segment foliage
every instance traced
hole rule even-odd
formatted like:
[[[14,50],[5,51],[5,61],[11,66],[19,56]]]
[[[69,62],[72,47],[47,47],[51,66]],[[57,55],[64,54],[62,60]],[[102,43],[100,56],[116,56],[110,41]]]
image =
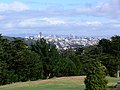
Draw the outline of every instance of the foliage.
[[[24,81],[33,80],[37,80],[42,78],[42,65],[41,60],[39,55],[32,51],[28,48],[27,49],[27,45],[21,40],[19,40],[15,39],[14,41],[10,41],[6,39],[1,36],[0,39],[0,85],[7,84],[15,82]]]
[[[105,66],[108,70],[108,74],[111,76],[115,76],[118,69],[119,71],[120,67],[119,64],[120,66],[120,36],[114,36],[110,38],[112,39],[110,40],[104,39],[100,40],[99,45],[98,43],[98,47],[100,47],[102,52],[101,53],[103,54],[100,55],[100,59]]]
[[[18,53],[17,59],[18,58],[15,62],[16,66],[17,65],[15,74],[16,73],[18,76],[20,81],[35,80],[41,79],[43,76],[42,74],[43,70],[41,69],[43,69],[41,60],[38,54],[37,54],[32,51],[28,50],[24,50],[19,52]]]
[[[107,70],[107,74],[113,77],[116,76],[117,67],[118,63],[114,56],[113,56],[109,54],[101,54],[99,57],[99,61],[101,61],[101,63],[105,66]]]
[[[26,42],[21,39],[19,39],[15,38],[11,40],[9,40],[5,38],[0,35],[0,85],[7,84],[15,82],[18,82],[32,80],[44,79],[48,78],[66,76],[71,76],[86,75],[86,70],[89,70],[91,65],[93,65],[88,62],[92,62],[93,58],[94,59],[104,65],[107,71],[107,75],[114,76],[116,75],[117,70],[119,70],[120,68],[119,66],[120,62],[120,36],[113,36],[110,40],[106,39],[102,39],[97,45],[83,47],[78,47],[74,49],[70,49],[59,51],[56,47],[55,45],[51,44],[44,39],[42,38],[37,41],[32,42],[32,44],[29,43],[29,45],[25,43]]]
[[[55,46],[50,44],[46,42],[46,39],[45,41],[42,37],[42,39],[38,40],[36,43],[31,45],[31,50],[32,50],[38,54],[41,58],[43,67],[43,74],[44,78],[50,78],[54,76],[55,72],[55,70],[56,64],[59,59],[59,54]]]
[[[86,86],[86,90],[107,90],[107,80],[105,79],[106,75],[106,70],[104,66],[101,66],[103,65],[99,62],[95,60],[92,60],[89,65],[88,67],[90,68],[87,70],[86,78],[85,81],[84,80]]]

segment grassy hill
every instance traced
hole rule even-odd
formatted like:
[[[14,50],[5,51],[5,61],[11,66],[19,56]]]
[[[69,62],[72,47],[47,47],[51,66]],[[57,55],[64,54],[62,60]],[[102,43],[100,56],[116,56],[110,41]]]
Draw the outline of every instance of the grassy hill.
[[[15,83],[8,85],[0,86],[0,90],[84,90],[84,80],[85,76],[76,76],[74,77],[66,77],[56,78],[44,80],[33,81],[23,82]],[[116,78],[107,77],[107,78],[109,82],[108,86],[115,85],[118,79]]]

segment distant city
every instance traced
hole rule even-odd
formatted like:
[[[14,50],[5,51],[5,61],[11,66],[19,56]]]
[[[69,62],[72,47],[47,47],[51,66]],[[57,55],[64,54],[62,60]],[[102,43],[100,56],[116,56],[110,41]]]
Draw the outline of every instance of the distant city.
[[[46,41],[56,45],[57,48],[60,49],[64,49],[65,50],[69,48],[83,47],[84,46],[97,45],[102,38],[103,37],[84,37],[76,36],[71,34],[69,35],[64,35],[66,36],[62,35],[42,35],[41,31],[39,34],[34,36],[30,36],[26,34],[25,39],[27,40],[31,39],[32,40],[39,40],[40,38],[44,38]],[[111,38],[105,37],[103,38],[108,39],[109,39]]]

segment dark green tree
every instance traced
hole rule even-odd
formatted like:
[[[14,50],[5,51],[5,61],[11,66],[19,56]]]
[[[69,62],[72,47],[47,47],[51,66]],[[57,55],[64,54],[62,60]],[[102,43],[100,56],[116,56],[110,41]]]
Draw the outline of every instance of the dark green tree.
[[[107,90],[107,80],[105,79],[106,75],[106,68],[99,62],[95,60],[91,60],[91,62],[90,62],[88,67],[90,68],[88,69],[87,69],[86,73],[86,77],[84,82],[86,87],[86,89],[84,90]]]
[[[56,71],[55,66],[56,68],[56,63],[58,62],[59,58],[59,53],[56,48],[55,45],[53,45],[49,43],[47,43],[45,39],[41,38],[43,39],[38,40],[36,43],[31,45],[31,50],[32,50],[38,54],[40,55],[42,61],[43,69],[43,74],[44,78],[49,78],[54,77],[54,76],[56,72],[55,69]]]
[[[101,41],[100,39],[98,46],[100,46],[101,49],[103,53],[112,53],[112,47],[111,49],[112,43],[110,40],[106,39],[102,39]]]
[[[76,75],[76,66],[74,62],[68,58],[63,58],[56,63],[56,68],[55,68],[57,73],[56,74],[57,77],[68,76],[72,76]]]
[[[111,36],[112,42],[112,52],[113,50],[112,54],[115,58],[115,60],[117,63],[116,67],[117,65],[117,77],[119,77],[120,63],[120,36],[113,36],[112,38]]]
[[[10,47],[9,46],[9,41],[8,40],[4,38],[0,35],[0,85],[8,84],[16,81],[16,78],[15,80],[16,76],[13,71],[14,70],[11,70],[7,62],[9,60],[8,56],[9,56],[6,51],[6,48]]]
[[[15,69],[17,76],[18,74],[19,80],[20,81],[35,80],[37,80],[43,78],[43,71],[42,62],[40,56],[36,53],[30,50],[23,50],[19,52],[18,53],[18,54],[17,58],[19,58],[15,60],[16,67],[16,71]]]
[[[62,54],[63,54],[63,58],[67,58],[67,60],[69,63],[71,62],[73,65],[71,65],[70,67],[67,68],[71,68],[72,71],[72,68],[74,69],[74,73],[72,72],[73,73],[72,75],[80,75],[80,72],[81,72],[81,66],[82,66],[81,59],[80,56],[82,51],[80,50],[80,48],[76,50],[80,50],[80,51],[75,51],[74,49],[69,49],[64,51],[64,50]],[[69,59],[69,60],[68,60]],[[73,67],[72,67],[73,66]]]
[[[105,66],[107,70],[107,74],[112,77],[115,77],[116,76],[116,72],[118,67],[118,62],[115,58],[115,57],[110,54],[104,54],[106,53],[99,55],[99,57],[98,57],[100,62]]]
[[[108,72],[110,76],[115,76],[118,70],[120,70],[120,36],[115,36],[111,37],[111,40],[105,39],[100,40],[99,45],[97,45],[101,48],[102,54],[101,56],[100,54],[100,60],[102,60],[102,62],[106,67],[109,71]]]

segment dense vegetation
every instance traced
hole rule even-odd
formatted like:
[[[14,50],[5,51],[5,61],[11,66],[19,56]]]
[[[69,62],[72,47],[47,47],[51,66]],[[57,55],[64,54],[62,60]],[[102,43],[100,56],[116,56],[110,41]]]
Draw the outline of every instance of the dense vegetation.
[[[119,68],[120,50],[120,36],[115,36],[111,38],[111,40],[104,39],[100,40],[99,44],[97,45],[86,47],[82,47],[74,49],[69,49],[64,51],[60,51],[56,49],[55,45],[48,43],[43,38],[33,43],[30,44],[32,45],[27,45],[23,40],[15,39],[11,41],[5,38],[3,38],[0,34],[0,85],[9,84],[9,83],[18,82],[22,81],[22,82],[30,80],[34,80],[50,78],[54,77],[69,76],[86,75],[86,72],[90,65],[91,65],[90,61],[94,60],[94,59],[99,62],[106,67],[107,73],[107,75],[112,76],[116,76],[116,73]]]

